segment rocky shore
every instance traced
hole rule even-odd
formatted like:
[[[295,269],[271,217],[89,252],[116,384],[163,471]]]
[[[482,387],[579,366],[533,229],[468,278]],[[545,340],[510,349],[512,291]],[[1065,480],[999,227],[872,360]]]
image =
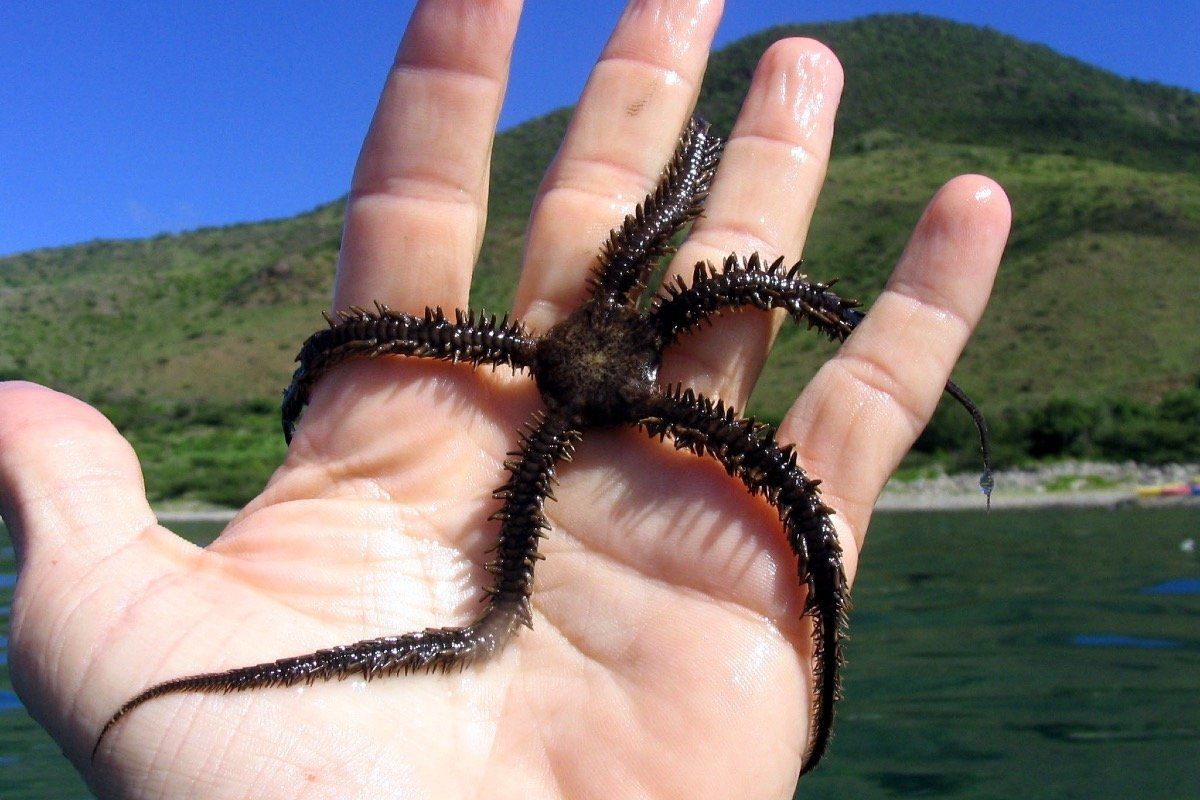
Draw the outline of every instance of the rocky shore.
[[[1200,473],[1200,464],[1177,464],[1158,466],[1139,465],[1133,462],[1109,463],[1063,461],[1027,469],[1004,470],[996,473],[992,509],[1099,506],[1104,507],[1143,503],[1149,505],[1200,504],[1200,498],[1141,498],[1137,492],[1138,487],[1172,484],[1195,479]],[[894,479],[889,482],[877,506],[881,510],[952,510],[978,508],[984,505],[976,473],[936,474],[905,480]]]

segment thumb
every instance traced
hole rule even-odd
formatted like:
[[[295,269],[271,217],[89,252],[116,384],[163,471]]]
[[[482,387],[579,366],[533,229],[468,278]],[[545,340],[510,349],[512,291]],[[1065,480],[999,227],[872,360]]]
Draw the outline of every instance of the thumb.
[[[146,551],[160,551],[170,533],[159,527],[146,499],[140,468],[132,447],[100,412],[76,399],[35,384],[3,381],[0,385],[0,508],[13,542],[18,571],[11,612],[10,673],[13,685],[32,715],[69,751],[84,752],[102,704],[110,699],[85,688],[90,663],[102,649],[97,643],[110,633],[117,608],[154,577]]]
[[[9,529],[21,577],[48,569],[85,572],[157,523],[146,499],[140,467],[133,449],[101,413],[75,398],[27,382],[0,382],[0,511]]]

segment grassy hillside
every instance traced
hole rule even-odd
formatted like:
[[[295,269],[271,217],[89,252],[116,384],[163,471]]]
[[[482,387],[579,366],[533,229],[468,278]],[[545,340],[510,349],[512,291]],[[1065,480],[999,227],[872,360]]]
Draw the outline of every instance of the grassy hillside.
[[[948,177],[970,171],[991,174],[1007,188],[1015,209],[1014,229],[994,300],[957,376],[997,422],[1009,458],[1054,453],[1030,444],[1034,421],[1053,404],[1068,400],[1080,408],[1154,416],[1157,401],[1195,390],[1200,372],[1200,337],[1195,333],[1196,271],[1200,240],[1200,94],[1130,81],[988,30],[917,16],[884,16],[843,23],[776,28],[742,40],[714,56],[699,107],[722,130],[729,130],[755,63],[768,43],[786,35],[811,35],[830,44],[846,66],[847,84],[833,161],[806,254],[812,275],[841,277],[846,291],[868,301],[879,291],[927,197]],[[0,376],[31,378],[105,404],[149,461],[150,488],[161,497],[178,496],[201,475],[198,496],[232,502],[263,476],[283,447],[275,441],[274,400],[287,381],[297,343],[319,324],[339,243],[341,203],[335,202],[294,218],[135,241],[97,242],[0,258]],[[473,305],[501,311],[510,305],[530,199],[565,129],[567,113],[559,111],[506,132],[496,141],[491,218],[473,292]],[[751,409],[777,419],[830,347],[801,332],[785,329]],[[940,417],[927,448],[954,440],[959,422]],[[1184,402],[1180,435],[1200,440],[1200,423]],[[207,480],[234,469],[239,480]]]
[[[1077,155],[1159,170],[1196,172],[1200,162],[1200,96],[1187,90],[1127,80],[1040,46],[1026,43],[994,31],[919,15],[870,16],[852,22],[776,27],[731,45],[722,55],[728,67],[708,82],[709,96],[720,99],[722,109],[731,109],[762,50],[772,41],[790,35],[812,36],[826,43],[838,54],[848,76],[839,119],[839,139],[843,153],[862,135],[882,128],[943,142],[993,145],[1021,151]],[[716,118],[722,123],[732,122],[732,116]]]

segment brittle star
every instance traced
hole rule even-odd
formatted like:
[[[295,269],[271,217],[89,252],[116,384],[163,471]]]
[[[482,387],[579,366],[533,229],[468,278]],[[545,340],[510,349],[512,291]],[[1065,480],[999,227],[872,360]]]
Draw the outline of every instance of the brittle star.
[[[798,575],[807,592],[802,613],[811,619],[814,644],[812,731],[800,774],[811,771],[826,750],[832,726],[849,600],[841,550],[828,507],[819,497],[819,481],[805,476],[792,445],[779,443],[771,426],[737,415],[732,407],[679,386],[660,388],[657,377],[663,353],[679,337],[726,310],[742,308],[777,309],[838,341],[844,341],[864,317],[857,304],[778,260],[730,255],[720,267],[697,263],[690,285],[679,278],[661,290],[645,312],[638,305],[657,262],[672,250],[671,238],[700,214],[724,146],[703,121],[692,120],[656,188],[604,243],[591,282],[591,296],[578,310],[537,338],[517,322],[457,310],[452,321],[439,307],[420,316],[398,313],[377,302],[374,312],[355,307],[327,319],[329,326],[305,341],[282,406],[284,436],[289,442],[317,379],[346,360],[399,355],[531,371],[547,409],[533,417],[506,466],[510,478],[493,494],[503,505],[490,518],[501,523],[494,557],[484,568],[496,578],[487,591],[487,610],[471,625],[426,630],[366,640],[267,663],[178,678],[152,686],[125,703],[102,728],[92,755],[113,725],[141,704],[169,693],[227,692],[328,680],[360,674],[366,679],[401,672],[458,668],[499,651],[522,625],[532,627],[531,595],[539,542],[550,528],[542,507],[551,494],[558,462],[568,460],[586,428],[631,424],[686,451],[714,457],[753,494],[762,495],[777,511],[799,563]],[[945,389],[970,412],[980,434],[986,472],[980,483],[990,502],[991,476],[988,436],[981,413],[960,388],[948,381]]]

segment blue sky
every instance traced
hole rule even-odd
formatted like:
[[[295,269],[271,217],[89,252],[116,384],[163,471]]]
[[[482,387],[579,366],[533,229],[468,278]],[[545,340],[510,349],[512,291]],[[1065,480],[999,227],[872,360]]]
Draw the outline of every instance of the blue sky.
[[[0,1],[0,254],[101,238],[130,237],[295,214],[342,195],[386,68],[414,2],[331,3],[229,0],[219,3],[29,1]],[[992,27],[1125,75],[1200,90],[1200,1],[1071,3],[1061,0],[994,2],[801,2],[797,0],[726,0],[726,16],[718,35],[718,46],[773,24],[851,18],[871,13],[916,11]],[[528,0],[501,127],[507,127],[573,101],[622,6],[621,0]]]

